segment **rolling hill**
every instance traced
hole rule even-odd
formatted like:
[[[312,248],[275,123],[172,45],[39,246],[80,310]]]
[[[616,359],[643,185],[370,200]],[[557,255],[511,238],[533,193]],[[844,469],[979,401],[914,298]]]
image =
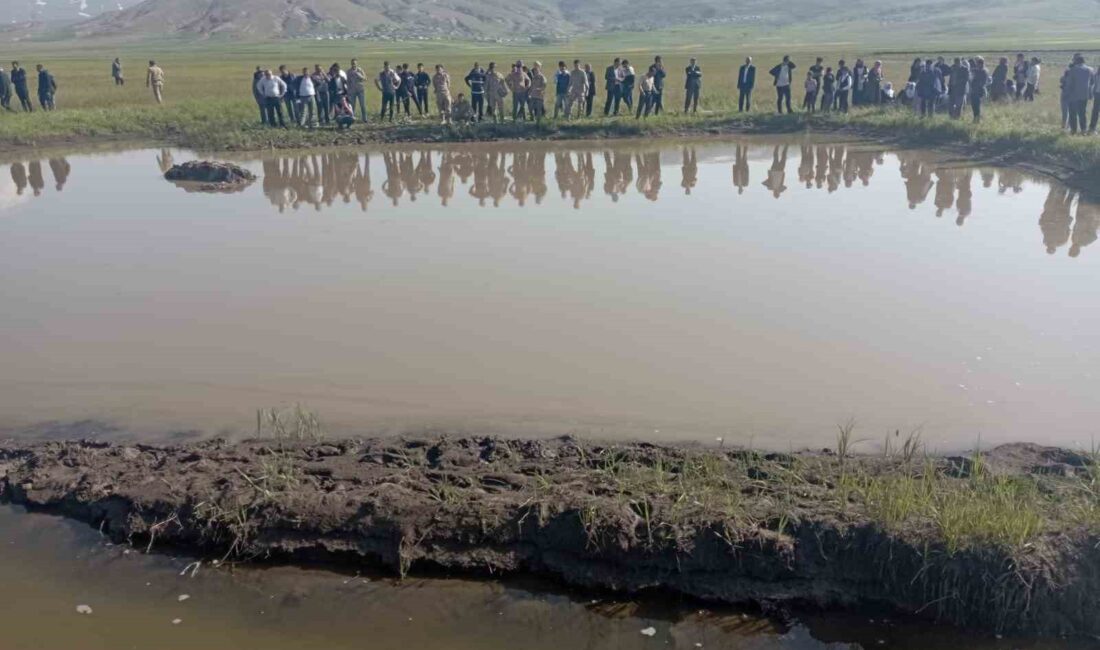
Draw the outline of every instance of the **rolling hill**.
[[[143,0],[0,0],[0,9],[10,9],[11,21],[64,22],[64,31],[54,30],[54,38],[90,38],[100,40],[134,40],[169,36],[186,39],[219,38],[258,41],[287,38],[453,38],[526,42],[534,38],[552,39],[603,32],[644,32],[688,25],[734,25],[745,31],[793,35],[814,42],[888,41],[894,32],[911,37],[922,34],[956,34],[961,38],[985,36],[1045,35],[1080,38],[1094,31],[1100,0],[990,0],[978,6],[948,0],[795,0],[782,4],[769,0],[683,0],[673,3],[662,0]]]

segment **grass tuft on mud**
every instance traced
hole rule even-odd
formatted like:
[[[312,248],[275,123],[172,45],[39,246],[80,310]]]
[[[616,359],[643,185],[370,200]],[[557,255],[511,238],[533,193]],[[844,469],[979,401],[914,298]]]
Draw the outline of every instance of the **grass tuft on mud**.
[[[958,457],[927,457],[914,433],[875,456],[854,454],[851,427],[841,428],[836,452],[768,453],[753,450],[595,444],[567,438],[545,441],[488,438],[318,441],[297,434],[233,444],[218,441],[183,447],[129,447],[90,442],[56,442],[27,447],[0,444],[0,499],[85,520],[115,538],[151,548],[166,544],[237,560],[315,561],[320,559],[383,564],[401,576],[423,564],[472,573],[527,572],[551,575],[577,585],[633,591],[657,587],[721,602],[808,602],[824,606],[887,602],[900,610],[951,623],[999,631],[1085,635],[1100,631],[1100,473],[1097,454],[1020,444]],[[307,411],[289,411],[295,422],[310,422]]]

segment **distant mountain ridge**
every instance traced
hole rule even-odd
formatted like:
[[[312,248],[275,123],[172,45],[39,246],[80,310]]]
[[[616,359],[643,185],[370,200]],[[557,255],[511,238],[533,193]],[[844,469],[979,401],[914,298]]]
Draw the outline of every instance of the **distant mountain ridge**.
[[[1058,35],[1062,29],[1080,29],[1100,8],[1099,0],[988,0],[979,6],[950,0],[791,0],[783,5],[770,0],[473,0],[142,0],[0,0],[0,14],[11,18],[0,25],[65,24],[63,38],[138,39],[169,36],[199,39],[223,36],[256,41],[287,38],[324,38],[369,37],[403,39],[432,38],[460,38],[526,42],[532,38],[550,39],[610,31],[648,31],[677,26],[703,24],[742,24],[793,29],[813,40],[852,41],[890,29],[957,35],[962,46],[972,35],[999,32],[1034,34],[1036,30]]]

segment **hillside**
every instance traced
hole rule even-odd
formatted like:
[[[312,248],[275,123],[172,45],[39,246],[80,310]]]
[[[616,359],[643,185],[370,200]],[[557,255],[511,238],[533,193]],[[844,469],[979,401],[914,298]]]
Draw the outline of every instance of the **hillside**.
[[[605,32],[645,32],[681,26],[731,26],[731,33],[750,38],[774,37],[777,42],[891,42],[895,37],[958,36],[962,43],[992,36],[1007,40],[1018,36],[1056,40],[1094,37],[1095,21],[1100,0],[993,0],[978,7],[948,0],[880,0],[796,0],[782,5],[769,0],[683,0],[674,4],[663,0],[145,0],[135,5],[136,0],[0,0],[0,7],[16,20],[77,22],[62,32],[54,31],[54,39],[75,37],[102,40],[135,40],[168,36],[186,39],[223,38],[257,41],[285,38],[448,38],[524,42],[536,37],[549,39]]]

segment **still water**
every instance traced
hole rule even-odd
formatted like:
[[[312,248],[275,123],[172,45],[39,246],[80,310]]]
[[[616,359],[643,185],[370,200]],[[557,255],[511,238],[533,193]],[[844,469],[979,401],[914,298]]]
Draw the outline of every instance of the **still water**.
[[[777,448],[830,445],[837,423],[856,418],[861,439],[920,428],[930,446],[944,450],[1018,439],[1087,447],[1100,419],[1095,377],[1100,359],[1098,203],[1047,180],[920,152],[890,152],[860,144],[797,139],[686,143],[517,144],[282,153],[238,161],[262,177],[243,192],[213,195],[189,192],[160,178],[168,165],[198,157],[187,151],[148,150],[9,161],[0,174],[0,434],[33,436],[94,434],[154,438],[250,433],[257,409],[302,402],[338,433],[388,433],[430,430],[527,435],[575,435],[758,444]]]
[[[1066,642],[1001,639],[952,630],[922,627],[874,614],[861,616],[839,613],[799,615],[799,622],[780,624],[747,612],[658,599],[625,602],[610,597],[574,594],[540,584],[415,577],[399,583],[383,576],[290,569],[217,569],[204,562],[196,571],[193,559],[143,554],[143,549],[109,545],[90,527],[2,505],[0,523],[4,551],[0,559],[0,580],[7,594],[0,615],[0,645],[6,650],[119,650],[138,647],[162,650],[320,650],[403,650],[409,648],[432,650],[641,650],[650,649],[829,650],[851,648],[894,648],[906,650],[946,650],[965,646],[974,650],[1068,650],[1090,646]],[[91,607],[90,615],[76,612],[79,606]]]

